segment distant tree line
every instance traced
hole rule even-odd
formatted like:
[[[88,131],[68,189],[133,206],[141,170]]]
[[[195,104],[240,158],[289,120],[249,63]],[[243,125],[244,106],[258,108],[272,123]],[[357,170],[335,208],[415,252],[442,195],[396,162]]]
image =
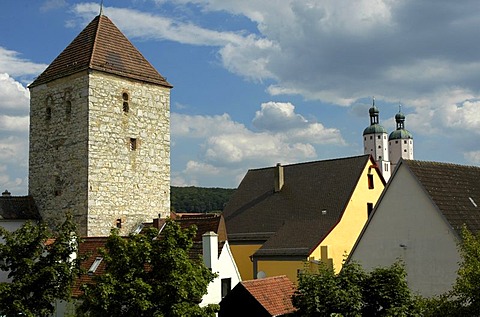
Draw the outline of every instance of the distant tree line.
[[[172,211],[179,212],[203,212],[201,213],[209,212],[222,211],[225,205],[229,200],[235,189],[217,188],[209,188],[189,186],[190,187],[178,187],[172,186],[170,195]]]

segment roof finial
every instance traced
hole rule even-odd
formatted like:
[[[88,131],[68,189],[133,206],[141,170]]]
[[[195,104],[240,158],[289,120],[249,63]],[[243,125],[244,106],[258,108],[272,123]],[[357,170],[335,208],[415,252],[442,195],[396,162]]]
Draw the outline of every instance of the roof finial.
[[[375,97],[373,96],[372,106],[375,106]]]
[[[101,0],[100,6],[100,10],[99,14],[100,16],[103,15],[103,0]]]
[[[399,103],[399,113],[401,113],[401,109],[402,107],[401,103]]]

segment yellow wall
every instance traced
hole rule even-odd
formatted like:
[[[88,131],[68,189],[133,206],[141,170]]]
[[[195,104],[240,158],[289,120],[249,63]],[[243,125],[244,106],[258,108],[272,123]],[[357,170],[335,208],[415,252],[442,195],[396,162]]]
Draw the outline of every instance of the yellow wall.
[[[383,190],[384,186],[380,178],[374,169],[370,170],[374,177],[374,188],[369,190],[367,175],[369,172],[369,163],[364,170],[357,186],[352,196],[344,214],[341,220],[338,224],[314,251],[311,256],[317,260],[324,261],[328,260],[321,257],[321,246],[328,248],[328,259],[332,259],[335,271],[339,272],[346,254],[350,252],[368,218],[367,211],[367,202],[371,202],[375,205]],[[324,256],[325,258],[325,248],[324,249]]]
[[[257,262],[257,269],[259,273],[261,271],[265,272],[267,278],[268,277],[282,275],[286,275],[291,281],[296,283],[297,279],[298,270],[302,270],[305,269],[305,264],[306,258],[305,261],[263,261],[261,260]]]
[[[250,258],[250,256],[254,254],[261,246],[260,244],[250,245],[238,245],[230,244],[230,248],[232,253],[238,269],[240,273],[242,280],[249,280],[254,279],[253,272],[253,264]]]

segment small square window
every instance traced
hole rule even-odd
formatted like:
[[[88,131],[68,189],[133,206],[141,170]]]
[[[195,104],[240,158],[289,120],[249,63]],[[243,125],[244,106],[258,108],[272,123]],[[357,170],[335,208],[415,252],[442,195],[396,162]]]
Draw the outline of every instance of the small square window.
[[[378,139],[381,139],[381,135],[378,135]]]

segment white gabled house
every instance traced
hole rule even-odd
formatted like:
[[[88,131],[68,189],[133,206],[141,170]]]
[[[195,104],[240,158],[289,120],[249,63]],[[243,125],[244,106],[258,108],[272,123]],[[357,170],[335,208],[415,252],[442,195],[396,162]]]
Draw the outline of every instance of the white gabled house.
[[[476,235],[480,230],[480,167],[458,165],[454,164],[411,160],[401,160],[350,254],[349,260],[357,261],[367,270],[380,266],[388,266],[398,260],[402,260],[406,266],[408,285],[413,291],[425,296],[438,295],[450,290],[456,279],[461,258],[458,249],[458,243],[462,240],[460,235],[463,225]]]

